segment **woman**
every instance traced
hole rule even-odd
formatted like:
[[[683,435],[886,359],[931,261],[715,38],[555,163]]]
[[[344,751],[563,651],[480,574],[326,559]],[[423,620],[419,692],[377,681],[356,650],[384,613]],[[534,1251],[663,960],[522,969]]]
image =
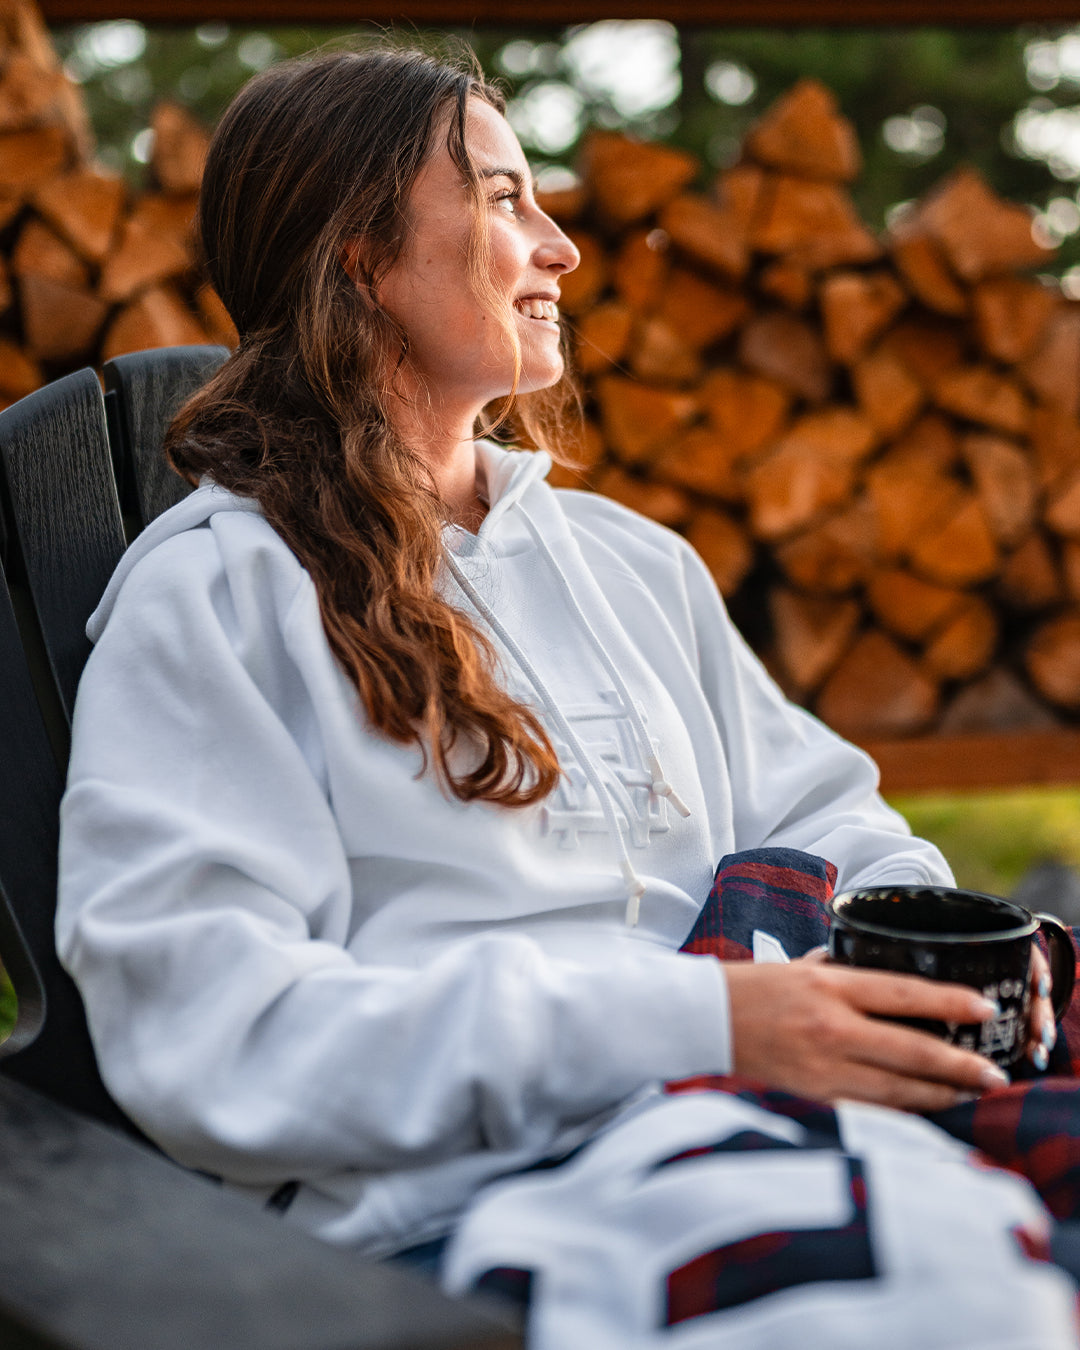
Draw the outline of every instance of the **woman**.
[[[221,120],[205,171],[199,223],[211,277],[240,331],[240,348],[174,423],[168,449],[199,490],[145,531],[122,563],[89,627],[96,645],[81,686],[63,828],[59,950],[83,992],[104,1078],[117,1100],[173,1157],[270,1198],[315,1233],[387,1254],[459,1231],[444,1264],[448,1285],[464,1289],[494,1265],[543,1270],[546,1288],[612,1255],[610,1232],[581,1256],[611,1158],[632,1138],[664,1160],[754,1131],[773,1140],[750,1198],[765,1225],[831,1230],[857,1190],[846,1130],[901,1191],[970,1215],[963,1239],[996,1276],[983,1321],[999,1332],[1011,1301],[1045,1346],[1071,1343],[1066,1280],[998,1249],[1002,1229],[1040,1224],[1040,1210],[1020,1182],[973,1172],[962,1149],[909,1115],[845,1106],[826,1157],[811,1143],[780,1168],[770,1152],[804,1129],[726,1092],[663,1096],[657,1083],[733,1070],[787,1091],[928,1112],[1002,1083],[994,1065],[875,1014],[981,1021],[993,1011],[973,990],[804,962],[732,965],[680,952],[722,854],[767,844],[813,852],[836,863],[842,884],[949,880],[945,862],[878,799],[871,762],[782,699],[733,630],[704,567],[681,539],[603,499],[546,487],[547,458],[474,439],[484,419],[503,413],[539,445],[550,439],[562,390],[559,280],[578,263],[576,248],[537,206],[526,163],[494,92],[475,72],[384,49],[288,62],[253,79]],[[627,1346],[649,1332],[619,1323],[638,1302],[611,1271],[592,1282],[597,1295],[534,1299],[536,1345]],[[900,1344],[912,1317],[972,1315],[957,1291],[967,1276],[946,1262],[939,1284],[921,1276],[890,1290]],[[879,1272],[862,1235],[855,1272],[818,1273],[778,1341],[807,1340],[806,1317],[828,1344],[850,1311],[812,1310],[822,1287]],[[737,1227],[746,1197],[707,1202],[697,1179],[685,1200]],[[638,1234],[660,1229],[670,1200],[635,1193]],[[666,1248],[624,1265],[635,1289],[646,1265],[673,1260]],[[700,1233],[688,1255],[720,1239]]]

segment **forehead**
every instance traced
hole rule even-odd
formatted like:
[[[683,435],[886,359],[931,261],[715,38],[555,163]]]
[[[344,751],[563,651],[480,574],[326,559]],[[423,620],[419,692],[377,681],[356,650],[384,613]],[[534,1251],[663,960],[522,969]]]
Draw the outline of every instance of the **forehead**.
[[[473,97],[467,102],[465,135],[467,148],[478,169],[497,167],[513,168],[523,174],[528,174],[528,165],[515,133],[503,115],[483,100]]]

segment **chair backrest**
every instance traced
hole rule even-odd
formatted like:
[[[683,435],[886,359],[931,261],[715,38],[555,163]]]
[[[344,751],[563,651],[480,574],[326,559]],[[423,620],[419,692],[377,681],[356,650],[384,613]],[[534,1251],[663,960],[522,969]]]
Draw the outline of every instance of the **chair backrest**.
[[[220,366],[229,355],[227,347],[210,345],[163,348],[122,355],[105,364],[103,370],[107,414],[123,508],[136,533],[162,512],[192,491],[189,484],[171,469],[160,450],[166,429],[180,407]]]
[[[0,953],[19,1000],[15,1034],[3,1044],[4,1072],[84,1112],[118,1125],[127,1123],[100,1083],[79,994],[57,960],[53,941],[58,814],[75,689],[89,648],[84,627],[124,546],[100,385],[89,369],[57,381],[0,413],[0,504],[4,520],[3,584],[0,598],[0,808]]]
[[[85,1113],[131,1128],[109,1097],[98,1075],[79,994],[57,960],[54,943],[58,817],[76,688],[91,647],[84,629],[126,545],[118,481],[127,483],[129,533],[135,533],[189,489],[160,458],[161,439],[174,411],[227,356],[225,348],[171,348],[117,359],[106,368],[107,396],[93,370],[78,371],[32,394],[0,413],[0,776],[0,956],[19,998],[15,1033],[0,1046],[4,1072]]]

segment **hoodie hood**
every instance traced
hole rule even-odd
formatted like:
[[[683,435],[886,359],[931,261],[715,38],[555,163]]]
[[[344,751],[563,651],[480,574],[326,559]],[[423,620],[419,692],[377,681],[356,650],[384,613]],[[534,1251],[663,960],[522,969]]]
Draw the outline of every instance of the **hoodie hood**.
[[[110,618],[121,588],[135,566],[145,557],[168,539],[202,525],[219,512],[262,513],[261,507],[255,499],[239,496],[204,477],[199,487],[182,501],[159,516],[140,533],[123,555],[87,625],[86,632],[91,641],[96,643]],[[490,507],[479,534],[487,541],[508,511],[532,485],[545,479],[553,463],[546,452],[508,451],[489,441],[478,441],[476,445],[477,479],[481,495]]]

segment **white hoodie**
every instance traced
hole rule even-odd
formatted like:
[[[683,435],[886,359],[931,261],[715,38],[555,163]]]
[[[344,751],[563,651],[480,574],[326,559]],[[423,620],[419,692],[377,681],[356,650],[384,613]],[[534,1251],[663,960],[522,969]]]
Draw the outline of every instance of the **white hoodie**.
[[[879,800],[871,760],[784,700],[735,631],[704,565],[680,537],[598,496],[547,487],[548,457],[478,445],[478,471],[492,507],[477,536],[448,527],[445,592],[493,631],[510,689],[541,712],[564,767],[563,783],[545,803],[520,811],[450,800],[421,769],[422,755],[375,734],[324,638],[313,582],[253,503],[208,484],[153,523],[127,552],[87,630],[96,643],[80,687],[62,829],[58,948],[82,992],[104,1080],[119,1103],[172,1157],[265,1195],[290,1178],[302,1183],[290,1213],[321,1236],[384,1253],[446,1231],[481,1183],[575,1144],[622,1101],[658,1080],[729,1069],[731,1062],[724,969],[714,958],[679,954],[723,853],[767,844],[808,850],[837,863],[842,887],[894,880],[947,882],[945,862]]]

